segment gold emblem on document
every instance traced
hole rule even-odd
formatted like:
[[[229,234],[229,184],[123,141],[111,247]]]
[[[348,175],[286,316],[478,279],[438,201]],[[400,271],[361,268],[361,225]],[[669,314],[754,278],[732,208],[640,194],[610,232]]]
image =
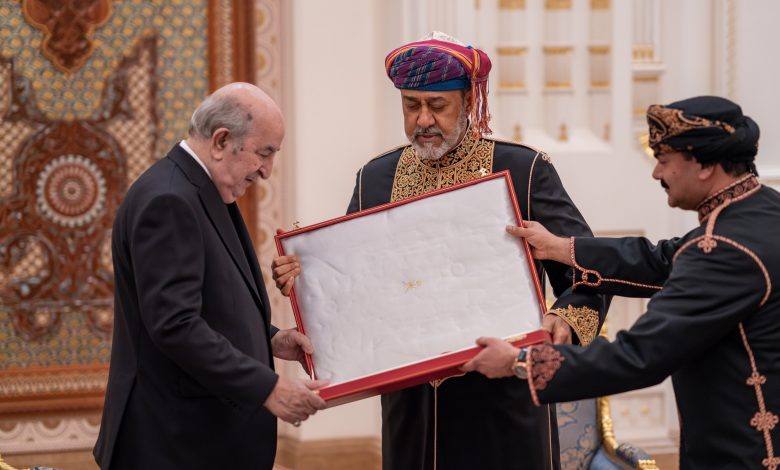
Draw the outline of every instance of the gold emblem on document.
[[[411,281],[405,281],[401,283],[406,287],[407,292],[408,291],[417,288],[421,287],[422,283],[422,281],[418,280],[415,280]]]

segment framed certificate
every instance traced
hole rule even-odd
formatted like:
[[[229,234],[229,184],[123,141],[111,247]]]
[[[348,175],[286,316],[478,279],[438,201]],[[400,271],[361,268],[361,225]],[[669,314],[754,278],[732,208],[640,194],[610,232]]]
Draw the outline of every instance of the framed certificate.
[[[501,172],[483,178],[277,235],[276,242],[279,253],[298,255],[302,269],[290,296],[298,329],[312,340],[316,353],[306,359],[315,378],[328,378],[332,383],[319,393],[332,405],[350,401],[457,374],[459,367],[479,351],[474,342],[478,336],[499,336],[519,345],[538,343],[549,338],[540,325],[545,306],[535,268],[525,241],[508,235],[504,227],[523,223],[508,172]]]

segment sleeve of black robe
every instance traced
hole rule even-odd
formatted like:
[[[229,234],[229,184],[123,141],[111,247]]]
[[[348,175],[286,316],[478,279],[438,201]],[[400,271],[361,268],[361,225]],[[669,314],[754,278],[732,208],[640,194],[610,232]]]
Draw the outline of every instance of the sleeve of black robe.
[[[575,265],[575,289],[579,292],[597,292],[623,296],[645,298],[654,295],[661,287],[668,277],[672,266],[672,258],[681,245],[680,239],[663,240],[655,245],[645,238],[639,237],[611,238],[599,238],[577,237],[572,240],[571,251],[572,261]]]
[[[763,272],[751,257],[734,246],[725,244],[708,254],[695,247],[689,247],[680,254],[670,275],[661,291],[654,295],[648,304],[647,310],[629,330],[618,333],[613,343],[600,336],[587,348],[545,345],[532,348],[531,376],[535,378],[528,382],[542,403],[560,402],[613,394],[654,385],[684,365],[688,359],[697,357],[731,332],[764,301],[766,290],[757,286],[766,286]],[[627,245],[623,245],[623,256],[629,255]],[[642,251],[635,246],[635,255]]]

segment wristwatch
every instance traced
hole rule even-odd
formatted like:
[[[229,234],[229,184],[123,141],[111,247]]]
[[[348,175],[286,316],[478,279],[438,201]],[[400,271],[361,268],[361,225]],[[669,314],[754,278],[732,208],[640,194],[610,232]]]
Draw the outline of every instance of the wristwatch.
[[[512,371],[515,376],[520,379],[525,380],[528,378],[528,374],[526,358],[528,353],[528,348],[521,348],[516,360],[512,368]]]

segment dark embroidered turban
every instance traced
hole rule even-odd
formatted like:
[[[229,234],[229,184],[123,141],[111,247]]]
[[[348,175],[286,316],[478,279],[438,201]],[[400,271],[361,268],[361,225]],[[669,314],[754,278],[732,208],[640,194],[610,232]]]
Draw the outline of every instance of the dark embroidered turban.
[[[759,127],[752,119],[742,114],[740,106],[726,99],[713,96],[700,96],[672,103],[668,105],[652,105],[648,108],[647,117],[649,128],[649,144],[656,155],[671,152],[687,152],[692,154],[699,163],[706,164],[728,161],[752,163],[758,150]]]
[[[434,33],[433,38],[418,41],[400,47],[389,53],[385,60],[386,71],[396,88],[429,91],[444,91],[470,88],[472,101],[472,121],[483,135],[491,133],[488,123],[490,119],[487,103],[488,85],[488,75],[492,65],[486,53],[478,49],[438,38],[451,38],[440,33]]]

